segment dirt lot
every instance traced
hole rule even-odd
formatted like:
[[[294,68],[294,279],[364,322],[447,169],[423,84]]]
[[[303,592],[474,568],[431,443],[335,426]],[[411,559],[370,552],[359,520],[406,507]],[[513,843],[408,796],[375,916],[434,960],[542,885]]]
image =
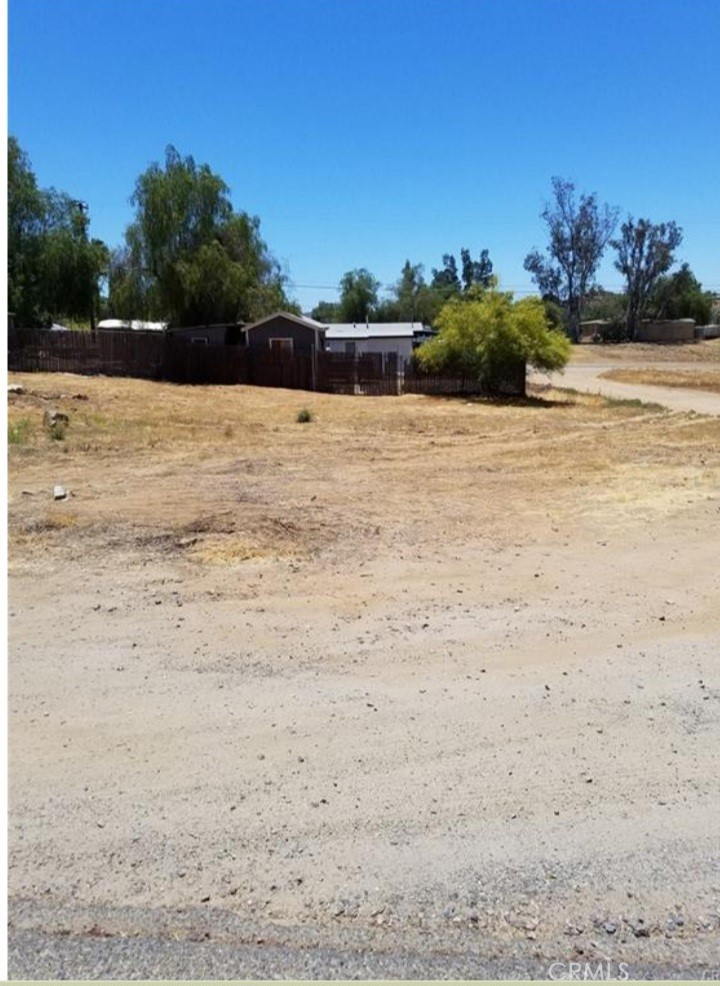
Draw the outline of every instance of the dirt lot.
[[[720,368],[716,369],[712,368],[689,371],[674,369],[658,369],[645,367],[641,369],[629,369],[625,368],[609,371],[603,374],[603,378],[624,382],[655,386],[696,389],[713,393],[720,393]]]
[[[233,974],[327,976],[330,967],[280,963],[280,947],[297,955],[416,956],[415,977],[459,967],[479,979],[500,960],[507,975],[543,975],[552,961],[626,961],[631,973],[703,975],[720,955],[720,877],[717,839],[720,714],[718,521],[720,510],[720,420],[557,392],[512,405],[423,397],[359,398],[246,388],[188,388],[126,380],[27,374],[24,395],[10,397],[10,814],[11,974],[58,975],[56,944],[77,942],[82,958],[64,974],[98,974],[97,951],[151,938],[171,948],[253,947]],[[47,435],[41,417],[51,407],[70,416],[66,434]],[[161,975],[160,961],[138,945],[137,974]],[[70,488],[68,501],[52,502],[54,484]],[[305,425],[294,420],[305,404],[315,417]]]

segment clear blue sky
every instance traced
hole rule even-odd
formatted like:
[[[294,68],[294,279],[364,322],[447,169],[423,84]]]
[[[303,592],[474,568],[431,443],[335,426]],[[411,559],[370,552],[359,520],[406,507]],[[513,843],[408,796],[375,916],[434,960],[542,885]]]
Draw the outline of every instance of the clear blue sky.
[[[425,264],[427,276],[445,253],[488,248],[504,286],[526,292],[533,287],[522,265],[527,251],[546,242],[538,214],[548,196],[550,177],[557,173],[623,210],[658,221],[675,218],[686,231],[681,253],[705,285],[720,291],[720,0],[258,0],[9,0],[9,128],[29,155],[41,185],[53,185],[89,202],[93,234],[116,246],[132,214],[129,199],[137,176],[152,160],[161,160],[168,143],[210,165],[230,184],[234,206],[261,216],[263,235],[296,284],[294,294],[306,310],[333,290],[344,270],[365,265],[385,284],[396,280],[405,258]],[[610,288],[621,283],[608,257],[600,280]]]

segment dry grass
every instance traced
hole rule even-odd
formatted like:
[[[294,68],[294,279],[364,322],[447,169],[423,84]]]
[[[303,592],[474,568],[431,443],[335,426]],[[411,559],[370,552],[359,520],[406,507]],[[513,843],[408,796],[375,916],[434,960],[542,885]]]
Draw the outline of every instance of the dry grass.
[[[141,381],[36,374],[19,377],[30,393],[10,399],[9,421],[29,420],[24,445],[9,447],[10,547],[28,539],[27,525],[38,524],[32,542],[90,553],[122,550],[130,565],[151,551],[172,551],[196,563],[237,565],[254,558],[288,558],[332,553],[373,554],[382,540],[392,545],[446,543],[482,535],[507,543],[532,536],[536,523],[571,524],[576,517],[600,515],[615,503],[614,521],[640,506],[660,513],[687,499],[689,475],[698,498],[716,484],[720,462],[720,421],[669,414],[658,408],[559,391],[547,391],[525,402],[498,403],[420,396],[373,398],[312,394],[313,426],[299,428],[295,420],[304,396],[295,391],[241,387],[186,387]],[[44,525],[53,484],[62,483],[72,491],[74,523],[66,529]],[[63,443],[50,440],[39,424],[48,405],[69,414],[70,423]]]
[[[607,345],[586,343],[573,347],[571,362],[577,364],[592,364],[608,360],[629,363],[635,362],[650,363],[720,363],[720,340],[703,340],[690,343],[666,344],[636,343],[612,344]]]
[[[277,557],[278,551],[265,551],[243,539],[217,537],[217,538],[207,540],[200,546],[192,550],[188,553],[192,559],[205,564],[216,565],[234,565],[245,561],[270,555]]]
[[[686,371],[680,370],[646,369],[625,369],[611,370],[602,374],[603,378],[622,382],[700,390],[715,393],[720,393],[720,368],[716,369]]]

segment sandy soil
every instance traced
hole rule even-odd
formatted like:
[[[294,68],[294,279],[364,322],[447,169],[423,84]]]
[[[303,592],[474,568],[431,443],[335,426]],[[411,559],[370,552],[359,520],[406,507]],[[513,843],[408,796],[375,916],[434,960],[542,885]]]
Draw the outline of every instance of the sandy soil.
[[[299,940],[331,947],[473,955],[481,963],[512,955],[515,972],[584,957],[662,972],[711,969],[719,952],[718,787],[720,712],[718,521],[720,512],[720,421],[551,392],[521,405],[421,398],[353,398],[242,388],[185,388],[135,381],[36,375],[21,378],[29,393],[11,398],[9,482],[10,554],[10,929],[37,951],[35,932],[111,939],[154,931],[164,940],[251,941],[261,948]],[[48,406],[69,414],[65,440],[48,438],[40,421]],[[53,484],[69,486],[70,500],[53,503]],[[310,425],[294,422],[303,403],[315,414]]]

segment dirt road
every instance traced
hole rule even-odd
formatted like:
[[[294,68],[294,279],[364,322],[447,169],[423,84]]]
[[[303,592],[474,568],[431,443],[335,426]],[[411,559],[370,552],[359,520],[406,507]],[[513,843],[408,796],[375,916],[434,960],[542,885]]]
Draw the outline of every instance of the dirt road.
[[[607,379],[603,376],[618,367],[618,363],[607,360],[590,364],[571,364],[560,374],[536,375],[535,379],[540,383],[544,379],[559,387],[566,387],[585,393],[597,394],[621,400],[639,400],[649,403],[659,404],[671,410],[685,412],[690,411],[706,415],[720,416],[720,394],[695,389],[628,383]],[[705,363],[671,362],[661,364],[665,370],[680,369],[685,373],[702,372],[707,368]],[[658,365],[653,363],[643,364],[639,361],[633,363],[633,368]]]
[[[11,976],[167,976],[181,966],[221,977],[386,975],[545,976],[552,962],[628,962],[631,976],[701,975],[716,966],[720,940],[717,808],[720,724],[717,528],[720,511],[720,422],[576,398],[504,406],[420,398],[337,398],[313,395],[313,423],[295,425],[298,394],[237,388],[179,388],[135,382],[36,377],[28,395],[13,399],[12,421],[27,421],[27,444],[10,450],[10,812]],[[33,430],[52,394],[72,418],[65,446]],[[61,481],[74,493],[68,502],[53,504],[50,490]]]

